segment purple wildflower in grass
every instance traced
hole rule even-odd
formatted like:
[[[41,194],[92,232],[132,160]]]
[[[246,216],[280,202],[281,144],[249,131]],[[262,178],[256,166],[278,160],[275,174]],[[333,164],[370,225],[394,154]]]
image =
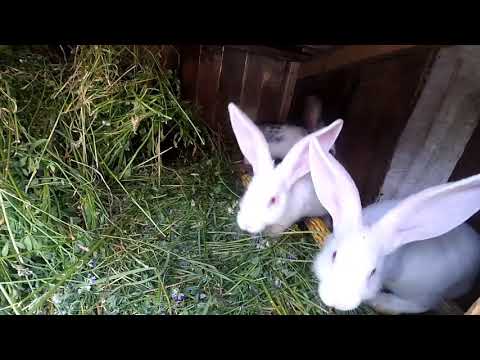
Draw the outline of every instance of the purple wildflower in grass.
[[[92,258],[92,260],[91,258],[87,264],[90,268],[92,268],[96,267],[96,265],[97,263],[95,258]]]
[[[92,276],[89,277],[88,280],[89,285],[93,285],[96,284],[97,279],[96,277],[92,275]]]
[[[178,289],[173,289],[171,295],[172,299],[177,303],[179,303],[185,300],[186,296],[184,295],[186,294],[180,293]]]

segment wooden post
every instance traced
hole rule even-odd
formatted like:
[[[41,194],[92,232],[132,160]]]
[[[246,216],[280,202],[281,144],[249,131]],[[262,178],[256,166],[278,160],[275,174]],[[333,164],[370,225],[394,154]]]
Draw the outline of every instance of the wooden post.
[[[465,314],[466,315],[480,315],[480,297],[468,310]]]
[[[304,61],[309,60],[311,56],[309,55],[302,54],[289,51],[279,50],[271,47],[254,45],[225,45],[225,47],[232,48],[244,51],[249,53],[261,55],[269,57],[275,59],[280,59],[290,61]]]
[[[480,46],[455,46],[440,50],[424,89],[410,118],[400,138],[380,193],[383,199],[402,198],[425,188],[447,182],[463,152],[478,123],[480,113]]]
[[[279,122],[285,123],[290,110],[293,98],[299,69],[300,65],[298,62],[290,62],[288,65],[288,69],[286,74],[285,81],[279,113]]]
[[[321,74],[341,67],[377,57],[389,55],[402,51],[411,49],[416,47],[419,45],[352,45],[342,47],[321,55],[311,60],[302,63],[299,72],[298,78],[300,79]]]

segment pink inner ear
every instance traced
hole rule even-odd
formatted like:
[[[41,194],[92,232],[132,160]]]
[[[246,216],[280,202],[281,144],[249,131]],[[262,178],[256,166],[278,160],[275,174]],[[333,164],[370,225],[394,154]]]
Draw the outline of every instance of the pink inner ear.
[[[229,103],[228,108],[231,122],[233,130],[241,151],[244,156],[252,166],[254,174],[257,174],[273,168],[273,161],[271,157],[267,142],[262,132],[257,127],[251,119],[233,103]]]
[[[445,184],[430,188],[408,197],[384,215],[373,227],[376,238],[385,245],[385,251],[390,252],[407,243],[433,238],[444,234],[468,220],[474,214],[480,209],[480,174],[458,181]]]
[[[333,218],[334,232],[351,231],[359,229],[362,225],[362,210],[358,190],[349,174],[338,161],[321,147],[317,140],[312,139],[309,148],[309,160],[315,191],[319,200]]]
[[[309,143],[312,138],[316,139],[325,151],[329,151],[340,133],[343,125],[343,120],[338,119],[327,127],[317,131],[309,135],[295,144],[285,157],[281,164],[284,173],[287,180],[287,186],[290,187],[310,171],[308,152]]]

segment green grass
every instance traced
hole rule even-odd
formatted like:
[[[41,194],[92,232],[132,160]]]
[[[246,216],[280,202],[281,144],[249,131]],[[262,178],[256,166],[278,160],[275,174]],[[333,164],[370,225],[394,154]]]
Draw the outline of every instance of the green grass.
[[[174,171],[166,170],[161,184],[155,185],[151,178],[134,178],[124,186],[129,190],[129,196],[119,189],[113,193],[115,213],[111,217],[111,224],[67,241],[60,246],[42,247],[39,251],[46,259],[28,260],[26,267],[31,273],[8,270],[10,278],[1,285],[13,289],[19,294],[11,305],[4,299],[1,312],[13,312],[13,304],[19,313],[88,314],[96,313],[107,314],[328,314],[316,297],[316,283],[310,271],[311,259],[317,249],[309,235],[304,233],[287,234],[277,241],[251,237],[238,231],[234,215],[238,197],[232,189],[237,184],[228,164],[220,159],[209,159]],[[0,258],[2,263],[19,266],[12,256]],[[20,251],[20,255],[26,259],[30,256],[27,251]],[[135,199],[138,205],[132,203],[131,198]],[[36,306],[38,299],[44,301]],[[139,207],[150,216],[145,216]],[[44,300],[39,296],[47,294]]]
[[[296,232],[286,234],[276,241],[259,237],[253,238],[239,231],[235,222],[236,205],[242,189],[220,144],[204,126],[190,105],[180,101],[179,85],[175,73],[165,70],[158,57],[141,49],[118,46],[78,47],[70,57],[56,57],[41,49],[1,48],[0,75],[0,314],[330,314],[316,296],[316,283],[310,269],[316,246],[308,233]],[[174,152],[179,159],[167,161],[165,156]],[[356,312],[369,313],[365,308]]]

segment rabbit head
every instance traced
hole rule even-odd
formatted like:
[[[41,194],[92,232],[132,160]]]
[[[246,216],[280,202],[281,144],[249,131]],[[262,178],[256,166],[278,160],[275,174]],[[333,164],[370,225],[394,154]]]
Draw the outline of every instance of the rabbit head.
[[[268,226],[281,223],[283,218],[288,211],[289,197],[289,192],[298,180],[309,173],[308,154],[308,138],[316,137],[327,152],[331,147],[340,133],[344,121],[338,120],[329,126],[307,136],[292,147],[280,164],[275,167],[264,135],[248,116],[235,105],[230,102],[228,109],[233,130],[242,153],[252,166],[253,170],[253,177],[239,205],[240,208],[237,217],[238,224],[241,229],[250,233],[258,233],[264,231]]]
[[[382,285],[382,275],[385,257],[407,243],[434,238],[447,233],[464,222],[480,209],[480,174],[459,181],[432,187],[405,198],[386,211],[377,221],[367,224],[362,217],[362,210],[359,193],[352,178],[339,162],[332,156],[313,138],[309,146],[309,157],[311,173],[317,197],[333,218],[333,232],[326,241],[326,245],[314,260],[313,270],[319,281],[318,293],[323,302],[327,305],[344,311],[353,310],[363,302],[374,297]]]

